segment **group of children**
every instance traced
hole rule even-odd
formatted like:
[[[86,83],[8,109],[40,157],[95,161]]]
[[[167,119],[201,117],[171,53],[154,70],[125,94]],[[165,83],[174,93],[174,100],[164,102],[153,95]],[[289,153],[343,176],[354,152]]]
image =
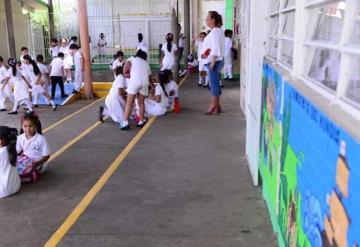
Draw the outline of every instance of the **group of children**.
[[[46,139],[42,134],[41,128],[41,124],[38,117],[32,113],[26,113],[21,120],[21,128],[19,136],[16,129],[4,126],[0,126],[0,198],[9,196],[19,191],[22,182],[34,182],[38,180],[41,173],[45,172],[50,155],[49,146]]]
[[[74,64],[75,69],[74,88],[73,93],[79,93],[83,79],[83,58],[77,44],[77,39],[74,35],[68,43],[67,39],[63,38],[59,45],[57,39],[51,39],[51,46],[50,50],[52,59],[50,66],[46,65],[44,60],[44,56],[40,54],[36,56],[36,60],[30,55],[27,47],[21,47],[21,53],[20,60],[13,58],[8,59],[6,66],[2,57],[0,57],[0,111],[7,111],[5,103],[6,99],[10,100],[13,104],[13,109],[7,114],[17,114],[21,104],[25,104],[29,112],[33,112],[35,107],[39,106],[39,99],[42,95],[45,99],[46,104],[51,105],[54,111],[58,108],[54,101],[57,85],[59,85],[61,93],[61,97],[64,98],[68,96],[65,92],[64,85],[64,76],[68,83],[72,81],[71,74],[71,69]],[[51,85],[51,95],[49,95],[49,88]]]

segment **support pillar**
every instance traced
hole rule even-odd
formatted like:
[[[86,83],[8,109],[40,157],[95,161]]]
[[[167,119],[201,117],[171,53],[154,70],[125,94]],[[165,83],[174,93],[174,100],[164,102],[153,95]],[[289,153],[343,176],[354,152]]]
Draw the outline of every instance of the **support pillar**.
[[[185,62],[187,56],[190,52],[190,43],[192,38],[190,34],[190,0],[184,0],[184,34],[186,38],[185,39],[184,50]]]
[[[49,29],[50,39],[55,38],[55,30],[54,17],[54,13],[52,0],[48,0],[48,13],[49,25]]]
[[[94,97],[93,92],[92,81],[91,64],[91,60],[89,42],[88,20],[87,17],[87,9],[86,0],[79,0],[77,1],[78,5],[78,12],[79,26],[80,36],[81,48],[84,61],[84,83],[86,98],[89,99],[93,99]]]
[[[14,58],[16,58],[16,46],[15,41],[14,28],[12,14],[12,5],[11,0],[4,0],[5,12],[6,17],[5,19],[6,23],[7,39],[8,43],[9,57]]]
[[[171,28],[172,32],[174,35],[174,43],[177,44],[178,44],[179,35],[178,28],[178,21],[177,14],[175,8],[172,9],[171,22]],[[174,57],[176,58],[174,69],[174,75],[173,73],[174,81],[178,83],[179,83],[179,56]]]

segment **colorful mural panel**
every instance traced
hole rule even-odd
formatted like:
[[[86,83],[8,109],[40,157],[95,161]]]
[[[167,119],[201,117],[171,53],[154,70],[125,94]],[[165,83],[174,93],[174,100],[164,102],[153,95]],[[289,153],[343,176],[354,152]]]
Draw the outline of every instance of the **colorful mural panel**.
[[[281,75],[269,64],[264,64],[263,69],[262,110],[259,167],[263,190],[263,195],[267,203],[274,229],[277,232],[280,246],[298,246],[359,247],[360,241],[360,143],[353,138],[322,112],[297,90],[284,80]]]

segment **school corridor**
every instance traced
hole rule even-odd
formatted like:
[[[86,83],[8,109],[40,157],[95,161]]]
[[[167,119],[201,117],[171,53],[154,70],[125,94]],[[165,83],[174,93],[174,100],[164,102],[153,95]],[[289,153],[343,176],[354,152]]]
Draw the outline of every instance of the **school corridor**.
[[[253,186],[245,157],[245,119],[239,108],[239,81],[226,81],[222,98],[224,113],[216,116],[204,116],[210,95],[207,88],[198,87],[196,77],[192,75],[183,82],[180,91],[182,112],[180,114],[170,113],[166,116],[153,119],[141,130],[132,125],[131,131],[125,132],[120,130],[118,125],[109,120],[102,124],[97,119],[99,106],[105,103],[103,99],[93,101],[81,100],[53,112],[46,108],[41,108],[37,111],[43,123],[44,134],[48,139],[53,155],[48,169],[39,182],[22,186],[20,192],[13,196],[0,200],[0,246],[67,246],[100,246],[189,247],[252,246],[270,247],[277,246],[276,237],[272,229],[268,212],[259,187]],[[9,116],[3,113],[0,118],[9,126],[19,127],[19,116]]]

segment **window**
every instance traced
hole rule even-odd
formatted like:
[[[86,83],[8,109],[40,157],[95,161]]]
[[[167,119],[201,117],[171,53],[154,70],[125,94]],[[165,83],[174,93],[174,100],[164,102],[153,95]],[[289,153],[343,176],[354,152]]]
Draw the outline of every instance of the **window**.
[[[267,55],[273,59],[279,62],[287,68],[291,69],[293,62],[294,33],[295,15],[295,0],[270,0],[269,13],[268,20],[269,18],[268,31]]]
[[[312,88],[332,100],[336,99],[340,99],[340,104],[346,104],[346,106],[354,106],[360,109],[360,0],[268,0],[269,5],[268,12],[268,23],[267,56],[273,59],[278,64],[288,70],[290,74],[301,78],[305,82],[314,85]],[[299,55],[294,58],[294,52]],[[295,30],[295,25],[297,26],[299,30]],[[298,13],[298,8],[303,8]]]

